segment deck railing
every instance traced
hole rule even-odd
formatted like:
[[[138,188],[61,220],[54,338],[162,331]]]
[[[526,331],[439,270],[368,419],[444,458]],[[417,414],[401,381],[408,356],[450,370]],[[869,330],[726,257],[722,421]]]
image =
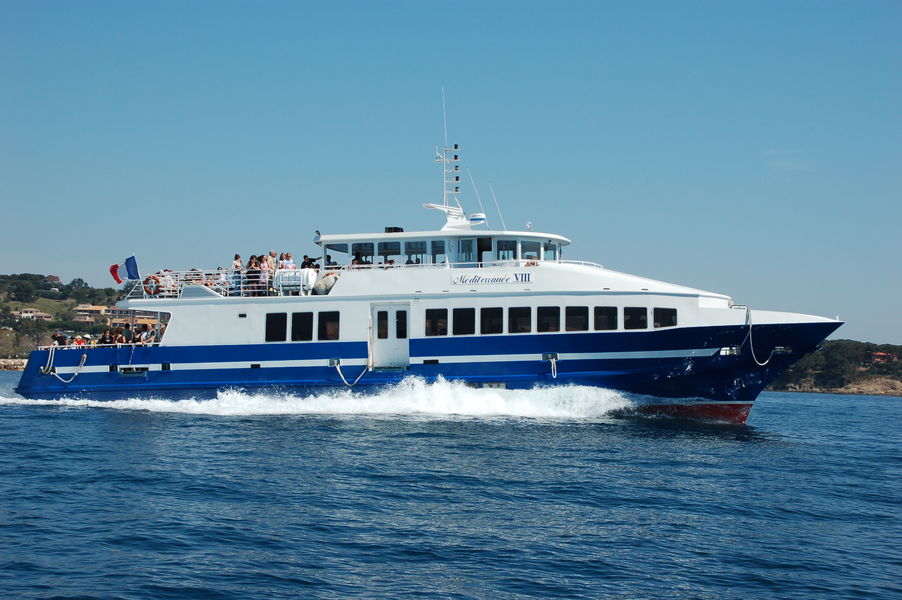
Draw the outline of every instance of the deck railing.
[[[331,285],[317,285],[330,277],[337,278],[356,272],[373,272],[392,271],[400,269],[433,270],[437,269],[534,268],[555,264],[582,266],[603,269],[602,265],[590,261],[562,260],[517,259],[517,260],[470,261],[454,263],[362,264],[357,265],[329,266],[317,270],[307,269],[278,270],[273,273],[264,275],[258,271],[216,270],[162,271],[148,276],[142,281],[137,282],[127,295],[128,299],[147,298],[161,298],[168,299],[184,297],[189,286],[198,286],[224,297],[288,296],[295,295],[328,294]]]

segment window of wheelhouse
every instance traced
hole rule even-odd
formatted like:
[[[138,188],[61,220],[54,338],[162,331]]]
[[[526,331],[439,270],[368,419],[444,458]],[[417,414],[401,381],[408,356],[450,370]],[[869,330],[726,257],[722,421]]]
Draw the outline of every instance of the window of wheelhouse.
[[[496,252],[497,260],[501,261],[508,260],[516,260],[517,256],[517,240],[496,240]]]
[[[446,244],[446,240],[431,240],[431,247],[430,256],[432,264],[443,264],[447,263]]]
[[[337,311],[324,311],[318,313],[319,320],[318,327],[318,340],[338,340],[340,329],[340,313]]]
[[[542,246],[540,242],[534,241],[521,241],[521,256],[523,260],[537,260],[540,258],[542,250]]]
[[[493,307],[489,308],[480,308],[480,334],[499,334],[503,333],[503,309],[499,307]]]
[[[420,264],[428,262],[427,259],[427,241],[410,241],[405,243],[405,264]]]
[[[357,242],[351,244],[351,250],[352,258],[359,260],[361,264],[372,264],[374,256],[374,246],[376,245],[372,242]]]
[[[643,307],[624,307],[624,329],[647,329],[647,308]]]
[[[560,330],[560,307],[555,306],[551,307],[545,306],[547,307],[538,307],[536,323],[537,323],[537,332],[555,332]]]
[[[596,331],[605,330],[615,330],[618,328],[617,315],[617,307],[609,306],[596,306],[594,309],[594,328]]]
[[[565,310],[565,331],[588,331],[588,316],[589,314],[588,307],[572,307],[568,306]]]
[[[284,342],[287,338],[287,313],[267,313],[265,325],[265,342]]]
[[[508,310],[508,333],[531,333],[531,307],[510,307]]]
[[[452,326],[454,335],[470,335],[475,334],[475,308],[455,308],[452,312]]]
[[[443,336],[447,335],[448,309],[426,309],[425,314],[425,336]]]
[[[544,245],[544,259],[553,261],[559,259],[559,244],[549,242]]]
[[[668,327],[675,327],[677,324],[677,310],[674,308],[653,308],[653,320],[655,328]]]

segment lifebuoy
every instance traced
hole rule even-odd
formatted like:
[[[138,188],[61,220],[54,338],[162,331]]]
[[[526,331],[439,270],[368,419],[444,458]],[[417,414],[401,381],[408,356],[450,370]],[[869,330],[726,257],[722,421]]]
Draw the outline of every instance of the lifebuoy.
[[[160,278],[155,275],[151,275],[146,277],[143,283],[143,289],[145,294],[153,296],[160,294],[161,287]]]
[[[538,266],[538,263],[533,261],[529,261],[531,262],[526,262],[525,266],[528,267],[533,267]]]

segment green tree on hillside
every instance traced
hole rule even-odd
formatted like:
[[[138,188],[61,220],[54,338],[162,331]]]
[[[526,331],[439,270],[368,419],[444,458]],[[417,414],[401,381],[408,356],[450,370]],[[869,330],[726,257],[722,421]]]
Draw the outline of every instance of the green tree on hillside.
[[[12,299],[19,302],[26,303],[33,302],[37,297],[37,288],[33,282],[26,280],[19,280],[10,286],[10,294]]]

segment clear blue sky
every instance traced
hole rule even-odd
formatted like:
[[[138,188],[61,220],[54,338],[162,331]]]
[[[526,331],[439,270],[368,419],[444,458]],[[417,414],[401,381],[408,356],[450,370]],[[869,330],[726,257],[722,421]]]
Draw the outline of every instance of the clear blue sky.
[[[386,225],[431,229],[442,221],[419,204],[440,199],[441,182],[432,149],[442,140],[441,87],[446,89],[451,141],[459,142],[485,202],[493,185],[510,228],[526,223],[573,238],[567,257],[595,260],[615,269],[721,292],[753,307],[838,316],[849,322],[834,336],[902,345],[902,207],[902,2],[207,2],[0,2],[0,199],[4,221],[0,273],[50,273],[109,286],[108,266],[134,252],[143,271],[226,265],[236,250],[244,256],[266,250],[311,252],[313,230],[333,233],[379,230]],[[470,211],[479,208],[468,184],[462,201]]]

